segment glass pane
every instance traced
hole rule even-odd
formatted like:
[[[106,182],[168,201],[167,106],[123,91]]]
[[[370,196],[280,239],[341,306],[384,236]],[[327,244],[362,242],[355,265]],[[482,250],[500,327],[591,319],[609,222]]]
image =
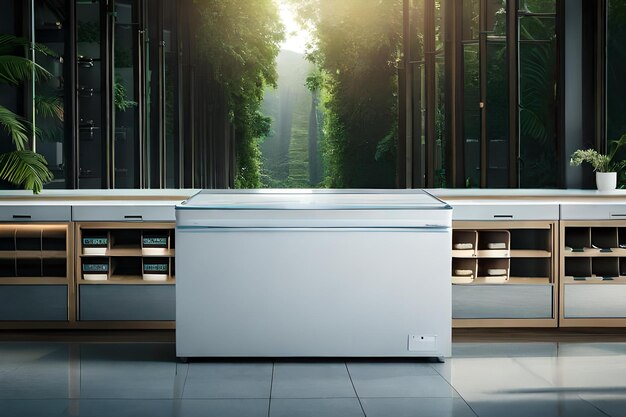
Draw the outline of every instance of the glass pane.
[[[36,53],[35,61],[49,72],[52,78],[35,83],[35,125],[40,133],[37,138],[36,150],[45,157],[54,176],[54,180],[44,186],[48,188],[66,188],[66,175],[64,118],[65,108],[65,90],[66,86],[64,82],[66,67],[64,59],[68,26],[66,8],[54,1],[38,0],[34,2],[34,20],[35,42],[45,46],[54,52],[55,56]]]
[[[434,134],[435,156],[435,160],[430,162],[434,165],[434,174],[435,172],[433,186],[442,188],[447,187],[447,154],[448,140],[446,126],[446,85],[445,81],[446,73],[446,66],[444,50],[445,36],[445,2],[440,0],[435,0],[434,4],[435,8],[435,37],[437,52],[435,59],[435,129]]]
[[[437,188],[446,188],[448,185],[447,170],[446,172],[447,163],[446,159],[447,155],[448,139],[446,127],[445,70],[445,59],[443,54],[439,54],[436,58],[435,70],[436,74],[435,115],[435,162],[433,160],[435,173],[434,186]]]
[[[626,101],[623,96],[626,89],[626,26],[625,22],[626,14],[626,2],[622,0],[609,0],[608,5],[607,50],[607,77],[606,84],[607,106],[607,139],[610,141],[618,139],[622,134],[626,133]]]
[[[478,40],[480,35],[480,0],[467,0],[462,3],[463,5],[463,40]]]
[[[489,33],[486,40],[486,83],[486,119],[487,151],[487,187],[494,188],[505,188],[509,186],[509,119],[507,57],[506,34],[506,2],[502,0],[489,0],[487,6],[487,26]]]
[[[164,12],[164,27],[163,36],[164,44],[165,82],[165,104],[164,108],[165,112],[165,154],[166,188],[179,188],[179,170],[178,121],[178,59],[177,34],[177,13],[176,0],[166,0],[163,2]]]
[[[465,187],[471,188],[480,186],[480,156],[481,152],[480,145],[481,126],[480,93],[480,80],[479,73],[480,69],[479,60],[479,43],[463,44],[463,121],[464,167]]]
[[[412,127],[413,133],[413,187],[425,186],[426,166],[426,160],[425,147],[426,139],[425,135],[426,119],[426,109],[425,70],[424,57],[425,27],[424,0],[415,0],[411,2],[410,17],[411,31],[413,38],[411,45],[411,60],[415,62],[413,65],[413,90],[412,94],[413,102],[413,123]]]
[[[77,100],[79,123],[79,188],[101,188],[106,169],[103,165],[103,158],[105,151],[102,134],[102,110],[101,87],[102,67],[100,52],[102,37],[100,25],[100,1],[76,0],[77,69]]]
[[[556,0],[519,0],[519,9],[521,12],[536,13],[556,13]]]
[[[225,86],[226,97],[263,97],[260,103],[250,101],[243,104],[249,108],[233,110],[238,156],[238,163],[235,183],[236,187],[282,187],[391,188],[396,187],[398,126],[398,63],[402,49],[402,1],[323,0],[314,2],[302,0],[264,0],[260,2],[223,2],[221,17],[204,25],[215,30],[209,36],[215,56],[207,58],[226,64],[218,68],[217,82],[237,76],[237,82]],[[284,38],[273,43],[267,30],[276,27],[275,22],[284,25]],[[261,67],[268,83],[252,80],[245,69]],[[246,30],[219,28],[224,20],[232,22],[246,22]],[[411,8],[423,16],[422,0],[411,2]],[[213,19],[212,6],[206,6],[207,12],[203,17]],[[413,44],[416,57],[420,55],[421,43]],[[208,92],[198,92],[208,97],[207,106],[214,107]],[[250,65],[240,65],[249,58]],[[260,85],[262,90],[259,95],[256,89]]]
[[[136,67],[138,52],[138,32],[139,28],[137,4],[136,0],[116,0],[115,5],[116,16],[114,30],[114,89],[113,93],[115,112],[114,156],[115,188],[139,188],[138,162],[139,158],[138,149],[138,104],[137,97],[138,71]]]
[[[557,186],[557,177],[556,98],[556,70],[557,64],[555,22],[555,18],[540,18],[532,16],[521,16],[520,21],[519,68],[519,121],[520,137],[519,141],[520,176],[519,180],[521,188],[551,188]]]

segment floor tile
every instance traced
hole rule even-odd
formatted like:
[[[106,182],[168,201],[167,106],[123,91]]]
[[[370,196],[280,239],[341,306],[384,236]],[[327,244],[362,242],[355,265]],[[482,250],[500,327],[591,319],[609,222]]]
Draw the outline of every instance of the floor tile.
[[[602,389],[613,390],[618,389],[626,393],[626,355],[622,356],[576,356],[536,358],[520,358],[516,361],[531,372],[542,377],[556,387],[572,391],[586,392],[590,389],[592,393]]]
[[[494,358],[495,357],[539,357],[556,356],[558,351],[557,343],[454,343],[452,349],[452,358],[471,357],[477,358],[482,357]]]
[[[488,394],[503,391],[523,392],[528,389],[549,389],[553,387],[544,377],[528,370],[515,358],[453,358],[444,364],[434,364],[434,368],[438,370],[441,374],[455,389],[463,398],[468,393],[483,393]]]
[[[510,394],[502,395],[494,394],[477,396],[475,395],[464,396],[464,398],[471,408],[481,417],[562,417],[607,417],[607,415],[599,410],[591,404],[582,400],[576,396],[559,394],[538,394],[534,395],[528,394]]]
[[[179,413],[174,417],[268,417],[269,399],[212,399],[210,400],[184,400],[180,401]]]
[[[249,399],[237,400],[102,400],[85,399],[81,400],[73,400],[65,412],[64,417],[158,417],[267,417],[270,400],[253,400]]]
[[[272,378],[272,363],[244,363],[190,363],[183,393],[183,398],[199,398],[203,399],[218,398],[269,398]]]
[[[458,396],[454,390],[430,365],[424,364],[398,363],[349,363],[348,368],[358,396],[362,398],[369,397],[453,397]]]
[[[477,417],[469,406],[460,398],[363,398],[361,401],[367,417]]]
[[[275,363],[272,389],[272,398],[327,398],[356,397],[345,363]]]
[[[270,405],[270,412],[269,417],[365,417],[357,398],[333,398],[331,399],[272,399]]]
[[[26,400],[0,400],[0,415],[9,417],[58,417],[62,416],[63,412],[68,406],[69,400],[37,400],[30,399]]]
[[[170,344],[133,344],[89,345],[81,346],[81,398],[132,399],[169,399],[174,398],[176,391],[176,381],[177,363],[175,357],[174,346]]]
[[[612,417],[626,417],[626,392],[614,392],[610,394],[584,394],[580,395],[581,398]]]
[[[35,360],[30,360],[11,370],[0,375],[0,398],[9,399],[69,399],[70,374],[69,357],[68,348],[61,346],[55,350],[51,351]]]
[[[154,417],[168,417],[176,415],[175,408],[173,400],[139,400],[127,399],[123,400],[117,399],[83,399],[79,400],[72,400],[62,417],[141,417],[145,416]]]

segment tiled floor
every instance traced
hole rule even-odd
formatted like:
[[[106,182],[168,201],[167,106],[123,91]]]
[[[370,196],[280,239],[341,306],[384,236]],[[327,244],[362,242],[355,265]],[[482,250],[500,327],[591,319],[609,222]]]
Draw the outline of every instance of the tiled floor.
[[[455,343],[452,357],[442,364],[426,361],[345,361],[208,362],[177,363],[173,343],[76,343],[0,342],[0,417],[7,417],[142,417],[262,417],[359,417],[465,417],[626,416],[626,343]]]

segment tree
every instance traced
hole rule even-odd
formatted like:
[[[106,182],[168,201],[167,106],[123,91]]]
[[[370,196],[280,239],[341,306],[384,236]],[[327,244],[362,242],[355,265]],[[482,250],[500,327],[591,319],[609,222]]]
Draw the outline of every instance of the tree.
[[[235,184],[237,188],[256,188],[260,186],[260,158],[259,141],[270,133],[270,120],[259,112],[265,86],[276,86],[277,79],[276,68],[276,60],[283,37],[284,29],[279,17],[277,7],[273,0],[234,1],[230,0],[194,0],[200,16],[200,24],[197,41],[199,54],[205,68],[211,72],[218,85],[224,90],[225,102],[214,104],[227,106],[236,134],[236,158],[237,162]]]
[[[53,179],[46,160],[43,156],[28,149],[29,134],[34,130],[32,124],[0,104],[0,124],[9,135],[15,147],[15,151],[5,153],[0,155],[0,179],[37,193],[41,192],[43,185]],[[24,56],[14,55],[14,51],[21,49],[25,51],[33,45],[25,39],[2,33],[0,37],[0,83],[16,86],[31,79],[40,80],[50,78],[51,74],[42,67]],[[37,110],[49,114],[59,115],[59,107],[57,101],[41,98],[36,101]],[[34,48],[38,52],[50,55],[55,54],[43,46],[35,44]]]
[[[402,4],[400,0],[381,1],[377,0],[312,0],[306,1],[292,0],[302,24],[314,34],[315,42],[308,56],[318,67],[324,76],[322,99],[325,112],[324,145],[324,155],[328,187],[368,187],[379,188],[395,186],[395,154],[397,139],[397,72],[395,65],[401,51]]]

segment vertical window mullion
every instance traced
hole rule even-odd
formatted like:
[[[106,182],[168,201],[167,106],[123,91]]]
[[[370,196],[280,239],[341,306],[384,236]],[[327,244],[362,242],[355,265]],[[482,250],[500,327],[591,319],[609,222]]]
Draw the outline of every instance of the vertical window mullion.
[[[518,75],[519,71],[518,52],[519,39],[518,30],[518,19],[517,15],[518,5],[518,0],[507,0],[507,45],[508,62],[509,108],[509,168],[510,166],[509,183],[510,187],[515,188],[519,188],[519,127],[518,122],[519,100],[519,90]]]

